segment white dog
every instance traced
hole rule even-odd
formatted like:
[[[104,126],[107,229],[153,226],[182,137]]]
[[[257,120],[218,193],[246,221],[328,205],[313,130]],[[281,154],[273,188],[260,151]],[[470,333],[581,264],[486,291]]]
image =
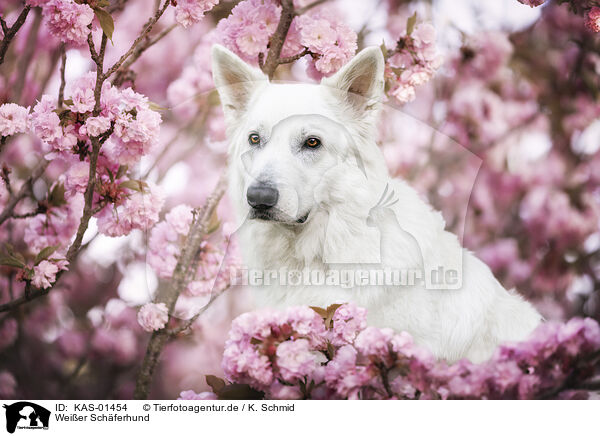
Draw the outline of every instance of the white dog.
[[[532,306],[515,293],[504,289],[484,263],[462,248],[456,236],[446,231],[443,218],[402,181],[390,179],[383,157],[374,140],[377,115],[383,95],[384,60],[379,48],[366,48],[336,74],[317,85],[272,83],[258,70],[249,66],[224,47],[213,46],[213,75],[225,113],[230,143],[230,195],[240,221],[246,220],[241,232],[241,246],[246,264],[252,270],[322,272],[328,279],[341,270],[368,274],[374,270],[414,272],[417,279],[401,283],[373,282],[373,277],[363,275],[349,287],[330,282],[305,281],[265,283],[256,294],[260,305],[276,307],[299,305],[327,306],[332,303],[353,302],[368,309],[370,325],[409,332],[417,342],[428,348],[439,358],[452,362],[464,357],[476,362],[489,358],[498,344],[504,341],[523,339],[540,323],[541,317]]]

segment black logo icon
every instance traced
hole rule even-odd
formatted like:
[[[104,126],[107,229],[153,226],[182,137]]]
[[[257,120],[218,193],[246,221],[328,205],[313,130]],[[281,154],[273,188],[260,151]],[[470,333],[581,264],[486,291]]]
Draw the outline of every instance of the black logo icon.
[[[6,428],[9,433],[14,433],[16,428],[23,429],[48,429],[51,412],[45,408],[34,403],[23,401],[8,405],[2,405],[6,410]]]

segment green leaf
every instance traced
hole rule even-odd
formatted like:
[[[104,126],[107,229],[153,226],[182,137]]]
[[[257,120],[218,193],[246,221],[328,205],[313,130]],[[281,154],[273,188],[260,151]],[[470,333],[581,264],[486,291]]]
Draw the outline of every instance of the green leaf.
[[[218,395],[226,385],[225,381],[222,379],[218,377],[211,375],[206,375],[205,378],[208,385],[210,386],[214,393]]]
[[[112,42],[112,37],[114,30],[114,21],[112,17],[109,13],[102,9],[96,8],[94,12],[98,20],[103,31],[106,35]]]
[[[128,170],[128,166],[126,165],[120,165],[119,167],[116,175],[115,178],[118,179],[124,176],[127,170]]]
[[[407,29],[406,33],[410,36],[412,33],[416,24],[417,16],[416,10],[415,12],[412,16],[407,19]]]
[[[54,187],[50,193],[48,200],[51,205],[58,207],[66,204],[65,195],[65,186],[61,183],[57,183]]]
[[[45,260],[51,255],[55,252],[58,247],[58,245],[54,245],[56,246],[49,246],[42,249],[37,255],[34,261],[34,264],[37,265],[42,261]]]
[[[11,267],[22,268],[26,265],[25,264],[15,257],[11,255],[10,255],[2,254],[4,255],[0,255],[0,265],[8,266]]]
[[[148,185],[144,181],[138,180],[134,180],[130,179],[123,182],[118,185],[122,189],[126,188],[129,189],[140,192],[143,192],[148,189]]]

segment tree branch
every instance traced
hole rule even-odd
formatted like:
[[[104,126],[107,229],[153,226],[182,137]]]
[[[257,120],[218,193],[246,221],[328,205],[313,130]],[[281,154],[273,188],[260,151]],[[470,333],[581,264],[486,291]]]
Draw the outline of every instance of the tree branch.
[[[150,19],[148,23],[141,33],[136,39],[133,43],[129,50],[111,67],[107,71],[104,76],[104,80],[108,78],[119,69],[136,50],[136,47],[144,40],[146,36],[152,29],[154,25],[160,18],[166,10],[170,4],[172,0],[165,0],[163,7],[157,10],[154,16]]]
[[[275,71],[281,61],[280,57],[282,49],[290,27],[293,20],[296,15],[293,4],[293,0],[281,0],[282,10],[279,22],[275,32],[271,37],[269,43],[269,48],[266,60],[264,62],[261,69],[272,80]]]
[[[32,172],[29,178],[25,181],[16,195],[11,197],[0,215],[0,225],[13,216],[14,209],[21,200],[26,197],[31,190],[34,182],[43,174],[50,162],[45,160],[43,160]]]
[[[209,223],[216,208],[226,189],[226,177],[224,172],[221,176],[213,192],[200,210],[196,210],[185,244],[182,249],[171,280],[164,294],[158,299],[167,306],[170,314],[174,311],[175,305],[180,294],[187,286],[194,276],[198,257],[200,253],[200,246],[207,233]],[[148,344],[145,356],[137,378],[134,399],[148,399],[150,387],[155,369],[163,349],[167,341],[172,335],[168,329],[164,328],[153,333]]]
[[[17,18],[15,22],[9,29],[3,19],[2,22],[2,26],[4,33],[4,37],[0,43],[0,65],[4,62],[4,58],[10,44],[15,35],[25,22],[31,7],[28,5],[26,5]]]
[[[63,106],[64,98],[64,91],[66,84],[65,78],[66,62],[66,50],[65,45],[66,44],[62,43],[60,49],[61,64],[60,71],[60,84],[58,96],[58,103],[57,107],[60,108]]]

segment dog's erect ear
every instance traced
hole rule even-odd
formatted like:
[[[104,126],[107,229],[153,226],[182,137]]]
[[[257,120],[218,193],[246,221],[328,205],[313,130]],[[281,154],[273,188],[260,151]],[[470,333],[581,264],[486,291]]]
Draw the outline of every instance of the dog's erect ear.
[[[250,66],[236,55],[223,46],[217,45],[212,46],[212,69],[213,79],[220,97],[226,115],[234,116],[240,112],[244,111],[258,82],[266,81],[267,77],[260,71]]]
[[[354,109],[360,112],[377,107],[381,100],[384,88],[384,57],[379,47],[370,47],[363,50],[333,76],[322,80],[322,84],[335,88],[343,93],[341,94]]]

